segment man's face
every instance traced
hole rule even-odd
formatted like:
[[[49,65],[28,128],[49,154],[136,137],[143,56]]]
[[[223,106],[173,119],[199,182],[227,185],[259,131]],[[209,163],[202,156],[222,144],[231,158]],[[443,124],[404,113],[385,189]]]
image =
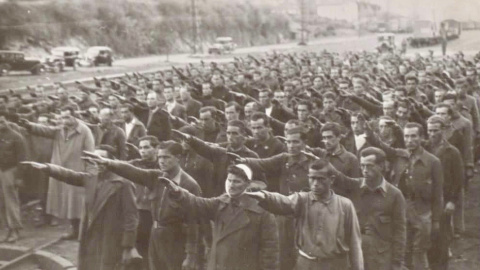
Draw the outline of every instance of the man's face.
[[[295,133],[293,134],[287,134],[286,137],[287,152],[292,155],[299,155],[301,152],[305,148],[305,144],[303,140],[301,138],[301,134],[299,133]]]
[[[381,137],[384,138],[390,138],[392,135],[392,127],[390,123],[385,119],[380,119],[379,122],[379,132]]]
[[[161,89],[160,84],[160,82],[156,80],[155,79],[152,83],[152,90],[156,92],[160,90]],[[137,98],[138,100],[138,97]]]
[[[406,81],[406,88],[409,93],[413,92],[414,90],[415,92],[416,86],[416,81],[411,79]]]
[[[102,109],[99,114],[99,119],[101,124],[103,125],[110,124],[112,120],[112,114],[110,110],[111,109]]]
[[[280,103],[286,105],[287,100],[286,99],[285,93],[282,91],[278,91],[274,92],[274,99],[275,99]]]
[[[394,94],[395,99],[398,100],[400,99],[398,98],[404,98],[405,96],[405,95],[404,91],[395,91]]]
[[[215,127],[215,123],[212,115],[210,111],[208,111],[200,113],[199,118],[199,124],[204,130],[209,131],[214,129]]]
[[[451,116],[448,112],[448,108],[444,107],[439,107],[435,109],[435,114],[443,118],[445,121],[450,122],[451,118]]]
[[[436,144],[440,143],[443,137],[443,131],[442,127],[440,123],[427,123],[427,131],[429,139],[429,141],[435,144]]]
[[[333,182],[333,178],[332,177],[328,175],[328,170],[326,169],[319,170],[309,169],[308,174],[310,190],[317,196],[323,196],[327,195],[330,191],[331,186]]]
[[[90,115],[96,118],[98,118],[99,113],[98,108],[94,107],[89,107],[88,111]]]
[[[231,196],[229,197],[237,197],[243,194],[248,187],[250,183],[241,177],[231,173],[229,173],[225,182],[225,188],[226,192]]]
[[[438,90],[434,92],[434,100],[436,104],[439,103],[441,103],[443,100],[444,95],[445,97],[446,91],[440,90]]]
[[[330,152],[332,152],[336,150],[338,146],[340,141],[340,137],[335,135],[333,131],[329,130],[322,132],[322,140],[325,145],[326,150]]]
[[[348,83],[341,83],[340,82],[339,87],[340,90],[349,92],[349,87]]]
[[[361,157],[360,160],[360,164],[361,170],[363,175],[367,181],[374,181],[378,179],[380,177],[382,177],[382,167],[377,164],[375,155],[368,155],[370,156]]]
[[[136,91],[136,99],[138,99],[140,101],[145,102],[146,100],[146,94],[144,90],[138,90],[140,91]]]
[[[133,119],[133,115],[132,114],[129,110],[128,108],[121,108],[120,111],[121,116],[124,121],[128,123],[129,122]]]
[[[140,155],[143,160],[147,160],[152,161],[156,159],[157,149],[152,146],[150,141],[148,140],[142,140],[144,141],[140,141],[138,149],[139,149]]]
[[[293,96],[294,91],[292,86],[286,86],[284,89],[285,94],[287,98],[289,98]]]
[[[340,74],[338,69],[334,68],[332,68],[331,71],[331,77],[335,79],[340,77]]]
[[[111,107],[113,108],[117,108],[117,107],[119,104],[119,100],[114,96],[109,96],[108,98],[108,102]]]
[[[170,153],[168,150],[164,149],[159,149],[157,154],[159,167],[161,171],[167,172],[172,170],[173,169],[178,166],[179,162],[178,158]]]
[[[227,126],[226,134],[227,138],[227,142],[229,143],[232,148],[237,149],[242,146],[243,146],[244,141],[244,137],[242,133],[240,128],[236,126]]]
[[[467,84],[465,83],[461,83],[463,84],[458,85],[455,89],[459,96],[465,96],[468,92],[468,88],[469,88]]]
[[[314,87],[318,89],[318,88],[322,87],[323,83],[321,79],[322,78],[316,77],[313,82]]]
[[[309,87],[311,83],[309,78],[303,78],[302,81],[302,86],[305,88]]]
[[[360,135],[365,133],[365,126],[364,128],[365,122],[366,121],[356,116],[352,116],[351,119],[351,126],[353,131],[355,135]]]
[[[443,102],[444,103],[452,107],[452,108],[456,108],[456,100],[454,99],[444,99]]]
[[[323,105],[324,109],[326,112],[330,112],[334,110],[336,106],[336,104],[335,100],[334,100],[330,98],[325,98],[323,101]]]
[[[307,105],[298,105],[297,110],[297,115],[299,120],[301,121],[305,121],[307,120],[309,115],[310,115],[310,112]]]
[[[244,111],[245,117],[246,119],[250,119],[251,116],[255,111],[252,105],[251,104],[247,104],[246,106],[245,104]]]
[[[63,125],[68,127],[73,125],[75,123],[75,119],[74,118],[71,114],[69,110],[65,110],[60,112],[60,121]]]
[[[164,89],[164,94],[166,101],[171,102],[175,101],[174,100],[173,88],[169,87],[168,87]]]
[[[211,96],[212,94],[212,90],[210,84],[202,84],[202,95],[205,96]]]
[[[412,127],[414,128],[405,128],[404,131],[404,139],[406,146],[407,149],[411,151],[413,151],[417,149],[420,145],[421,139],[421,135],[420,137],[419,131],[417,127]]]
[[[64,99],[68,98],[68,95],[66,91],[64,90],[66,89],[60,88],[57,91],[57,95],[60,99]]]
[[[269,129],[265,126],[264,121],[263,119],[259,119],[254,121],[252,119],[250,122],[250,128],[252,132],[253,137],[257,140],[260,141],[265,141],[268,137],[269,133]]]
[[[157,107],[159,103],[157,99],[157,93],[153,92],[152,92],[148,94],[146,102],[147,102],[147,106],[151,109],[153,109]]]
[[[215,86],[221,86],[223,83],[222,78],[221,80],[220,76],[216,75],[212,77],[212,84]]]
[[[172,84],[176,86],[179,85],[180,85],[180,80],[178,76],[173,76],[172,79]]]
[[[353,84],[353,88],[354,92],[356,95],[360,95],[364,93],[365,88],[363,84],[358,82],[354,82]]]
[[[409,116],[409,113],[407,108],[399,106],[397,109],[396,114],[397,118],[401,120],[407,120]]]
[[[232,106],[225,108],[225,116],[227,121],[236,120],[240,119],[239,118],[239,113],[236,111],[235,106]]]
[[[396,111],[395,110],[395,104],[392,102],[384,102],[382,106],[383,106],[383,112],[385,116],[388,116],[394,118],[395,116]]]
[[[262,106],[264,106],[266,108],[270,107],[270,100],[269,93],[267,91],[263,91],[259,93],[259,100]]]

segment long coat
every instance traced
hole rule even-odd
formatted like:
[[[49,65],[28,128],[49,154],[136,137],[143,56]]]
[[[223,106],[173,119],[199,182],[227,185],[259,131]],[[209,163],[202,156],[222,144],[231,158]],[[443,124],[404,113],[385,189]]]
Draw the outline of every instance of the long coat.
[[[94,151],[95,147],[93,135],[89,128],[83,123],[77,120],[78,123],[75,129],[66,134],[62,127],[53,127],[30,123],[27,128],[32,134],[47,137],[53,139],[53,146],[52,155],[50,163],[64,167],[75,171],[84,172],[93,172],[93,167],[81,159],[82,151]],[[84,189],[81,187],[72,186],[58,181],[50,177],[46,209],[47,213],[59,218],[66,219],[81,219],[84,197]]]
[[[86,197],[85,204],[85,211],[82,219],[78,266],[78,270],[114,270],[116,265],[120,263],[122,256],[122,251],[126,248],[133,248],[136,240],[136,229],[138,225],[138,212],[135,201],[134,188],[133,184],[112,173],[107,172],[103,177],[102,182],[98,181],[99,174],[81,173],[70,170],[49,163],[49,168],[50,176],[71,185],[82,186],[85,188]]]
[[[244,195],[239,198],[239,208],[234,213],[230,204],[230,197],[225,194],[218,197],[209,199],[197,197],[182,189],[179,199],[177,201],[191,216],[208,218],[213,221],[214,225],[213,232],[213,239],[207,266],[207,270],[265,270],[269,269],[273,270],[278,269],[279,252],[277,228],[274,216],[261,208],[256,200]]]

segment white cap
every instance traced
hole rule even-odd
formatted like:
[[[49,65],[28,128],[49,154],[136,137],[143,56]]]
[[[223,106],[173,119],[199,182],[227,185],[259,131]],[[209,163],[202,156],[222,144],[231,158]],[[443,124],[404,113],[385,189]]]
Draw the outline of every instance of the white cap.
[[[247,165],[243,164],[238,164],[234,165],[234,166],[242,170],[246,175],[249,181],[253,180],[252,179],[253,173],[251,169]]]

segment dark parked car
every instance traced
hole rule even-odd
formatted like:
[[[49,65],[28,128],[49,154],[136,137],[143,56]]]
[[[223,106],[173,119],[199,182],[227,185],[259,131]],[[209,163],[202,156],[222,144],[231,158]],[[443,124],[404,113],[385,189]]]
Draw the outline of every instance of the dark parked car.
[[[0,76],[7,75],[11,71],[26,71],[30,72],[35,75],[42,73],[45,69],[40,59],[31,58],[25,57],[24,53],[16,51],[0,51]]]
[[[56,47],[51,50],[51,55],[46,58],[45,63],[48,68],[49,69],[55,72],[63,71],[65,67],[71,67],[75,70],[78,65],[80,50],[75,47]]]
[[[113,60],[113,53],[111,48],[103,46],[95,46],[89,48],[86,53],[86,57],[88,61],[91,65],[96,66],[103,64],[105,64],[109,66],[112,66]]]

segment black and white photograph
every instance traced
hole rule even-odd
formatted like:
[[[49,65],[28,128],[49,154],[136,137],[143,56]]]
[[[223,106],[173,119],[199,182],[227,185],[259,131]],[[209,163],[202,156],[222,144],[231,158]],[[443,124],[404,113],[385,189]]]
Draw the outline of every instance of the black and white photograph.
[[[480,270],[480,0],[0,0],[0,270]]]

